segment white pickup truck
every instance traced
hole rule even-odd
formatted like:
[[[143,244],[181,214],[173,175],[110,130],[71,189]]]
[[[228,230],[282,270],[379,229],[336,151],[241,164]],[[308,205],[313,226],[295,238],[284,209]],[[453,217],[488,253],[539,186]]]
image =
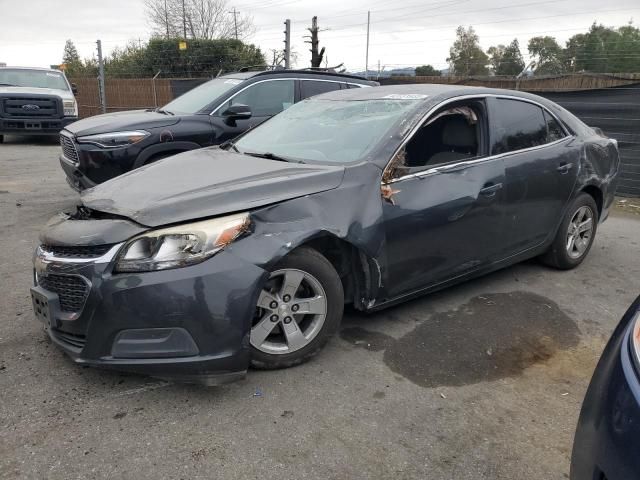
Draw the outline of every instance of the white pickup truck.
[[[2,143],[6,134],[19,135],[55,135],[67,125],[78,120],[78,107],[74,94],[76,90],[75,85],[69,83],[63,72],[52,69],[25,67],[0,67],[0,143]]]

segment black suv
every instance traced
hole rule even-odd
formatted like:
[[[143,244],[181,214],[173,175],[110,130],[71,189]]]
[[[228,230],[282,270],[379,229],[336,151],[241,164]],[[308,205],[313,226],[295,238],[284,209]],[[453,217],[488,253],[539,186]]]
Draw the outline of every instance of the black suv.
[[[299,101],[308,97],[334,90],[374,86],[378,83],[351,75],[309,70],[271,70],[233,73],[213,79],[193,89],[158,109],[120,112],[100,115],[81,120],[68,126],[61,132],[60,139],[62,150],[60,161],[70,185],[78,191],[88,188],[139,167],[177,153],[222,143],[261,123]]]

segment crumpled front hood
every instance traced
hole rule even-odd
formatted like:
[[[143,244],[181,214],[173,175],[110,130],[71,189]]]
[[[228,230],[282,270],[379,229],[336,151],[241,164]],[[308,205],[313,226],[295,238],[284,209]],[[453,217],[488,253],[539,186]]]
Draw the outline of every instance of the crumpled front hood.
[[[82,136],[128,130],[156,128],[174,125],[180,121],[180,117],[158,113],[159,112],[140,110],[116,112],[89,117],[70,124],[65,129],[78,136]]]
[[[137,169],[85,191],[80,197],[84,205],[93,210],[126,217],[140,224],[153,227],[250,209],[302,196],[329,190],[340,186],[344,173],[344,167],[336,166],[297,164],[253,157],[229,152],[216,147],[212,147],[183,153]]]

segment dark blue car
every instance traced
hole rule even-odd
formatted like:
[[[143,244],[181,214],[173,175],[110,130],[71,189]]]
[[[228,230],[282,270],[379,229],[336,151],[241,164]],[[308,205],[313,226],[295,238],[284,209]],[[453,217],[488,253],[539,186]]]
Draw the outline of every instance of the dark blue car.
[[[570,479],[575,480],[630,480],[640,479],[640,298],[639,296],[626,313],[608,343],[596,369],[584,401],[577,428],[572,455]]]

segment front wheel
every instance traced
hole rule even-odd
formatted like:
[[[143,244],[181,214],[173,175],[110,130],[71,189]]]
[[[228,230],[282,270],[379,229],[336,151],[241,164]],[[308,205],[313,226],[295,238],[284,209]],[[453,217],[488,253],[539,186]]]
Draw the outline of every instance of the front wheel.
[[[561,269],[572,269],[579,265],[586,257],[594,241],[598,223],[598,213],[597,206],[593,197],[585,193],[581,193],[574,199],[569,208],[550,248],[541,258],[545,264]]]
[[[314,249],[303,247],[292,252],[275,267],[259,296],[250,336],[252,366],[263,369],[272,369],[289,367],[305,362],[317,353],[337,330],[343,315],[344,303],[344,294],[341,279],[332,265],[326,258]]]

